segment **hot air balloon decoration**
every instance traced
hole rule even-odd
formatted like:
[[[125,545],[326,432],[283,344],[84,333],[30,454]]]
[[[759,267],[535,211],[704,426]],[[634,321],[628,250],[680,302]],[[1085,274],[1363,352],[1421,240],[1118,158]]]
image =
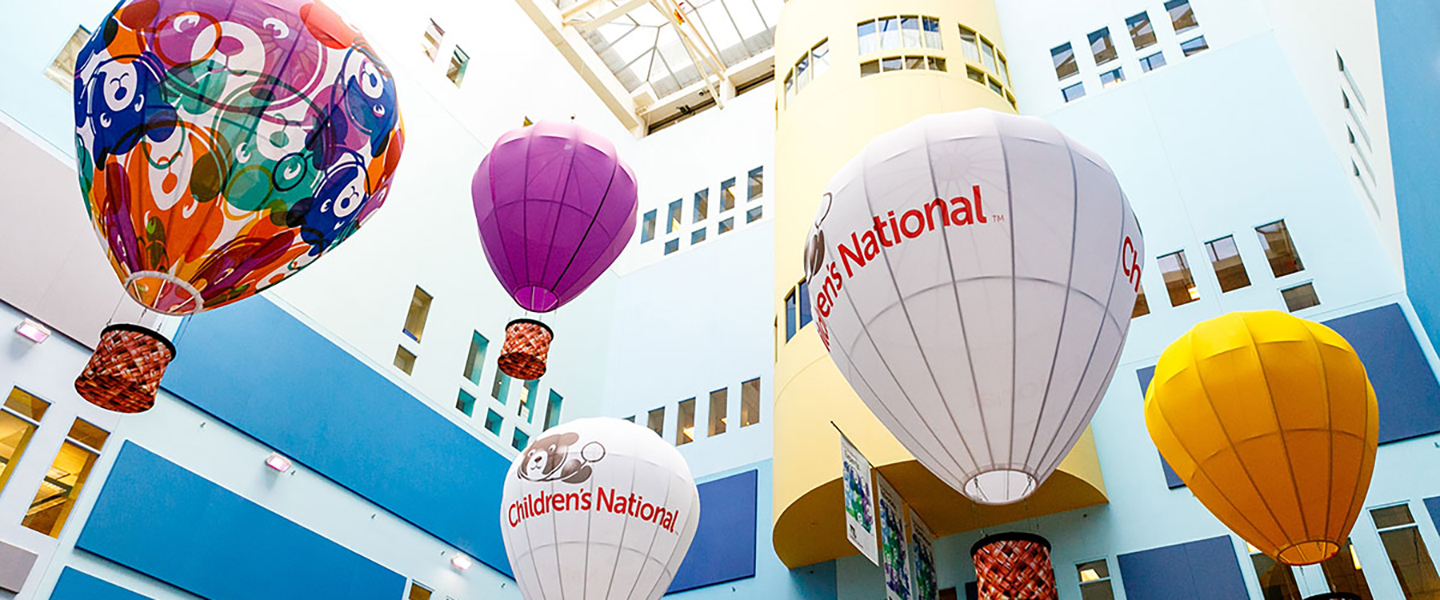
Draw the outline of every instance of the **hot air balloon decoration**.
[[[551,312],[579,296],[616,260],[635,231],[638,190],[635,177],[608,140],[571,122],[541,122],[505,133],[478,167],[472,182],[472,194],[480,238],[489,264],[504,289],[523,310],[536,313]],[[500,370],[513,378],[529,380],[543,376],[553,331],[538,321],[523,317],[506,327],[506,340],[499,361]]]
[[[1375,464],[1378,440],[1378,404],[1362,362],[1345,338],[1326,326],[1274,310],[1232,313],[1198,324],[1162,352],[1145,399],[1145,418],[1150,435],[1164,458],[1204,506],[1232,531],[1266,554],[1287,565],[1315,564],[1333,556],[1344,546],[1361,511]]]
[[[123,0],[109,15],[77,56],[74,86],[77,168],[90,219],[127,294],[151,312],[185,316],[243,300],[295,274],[349,238],[385,202],[404,143],[393,78],[361,35],[324,4],[310,0]],[[81,396],[104,408],[137,413],[152,406],[158,383],[175,351],[162,335],[143,326],[109,327],[76,387]]]
[[[645,427],[611,417],[576,420],[550,429],[521,452],[506,475],[499,516],[504,544],[519,589],[524,600],[559,600],[567,597],[603,600],[655,600],[665,594],[694,537],[700,518],[699,494],[688,467],[678,450]]]
[[[1139,225],[1112,171],[1102,159],[1042,120],[978,110],[926,116],[876,138],[832,178],[809,236],[804,263],[819,333],[836,365],[866,405],[916,459],[947,484],[980,504],[1004,504],[1026,499],[1052,473],[1081,436],[1100,401],[1118,362],[1138,288],[1143,245]]]

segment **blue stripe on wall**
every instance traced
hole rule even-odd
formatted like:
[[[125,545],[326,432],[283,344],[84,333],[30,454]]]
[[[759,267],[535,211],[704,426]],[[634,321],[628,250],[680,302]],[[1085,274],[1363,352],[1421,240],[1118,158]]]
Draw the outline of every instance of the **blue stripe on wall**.
[[[77,547],[210,600],[273,600],[281,598],[344,598],[348,600],[396,600],[403,595],[407,578],[275,514],[131,442],[124,443],[115,464],[77,542]]]
[[[1213,538],[1126,554],[1117,557],[1127,600],[1232,600],[1249,597],[1231,539],[1227,536]]]
[[[151,598],[131,591],[77,570],[67,567],[62,573],[51,595],[49,600],[152,600]]]
[[[673,593],[754,576],[756,571],[756,535],[758,471],[753,470],[698,485],[701,509],[701,515],[695,538],[668,591]]]
[[[188,402],[503,573],[510,575],[497,517],[503,478],[511,462],[427,405],[274,304],[259,298],[193,317],[178,340],[178,355],[163,380],[166,389]]]

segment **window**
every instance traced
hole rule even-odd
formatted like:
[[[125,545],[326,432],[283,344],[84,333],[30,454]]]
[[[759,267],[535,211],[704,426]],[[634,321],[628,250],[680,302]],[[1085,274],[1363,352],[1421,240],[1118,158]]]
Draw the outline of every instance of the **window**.
[[[549,393],[547,409],[544,424],[544,429],[547,430],[559,424],[563,402],[563,397],[551,389]]]
[[[634,415],[632,415],[625,418],[624,419],[624,420],[629,422],[634,423],[636,418]]]
[[[712,391],[709,396],[709,419],[707,437],[713,437],[725,433],[727,424],[727,412],[728,388],[723,388]]]
[[[879,60],[876,60],[866,61],[860,65],[861,69],[861,78],[880,73]]]
[[[1173,0],[1165,3],[1165,7],[1169,14],[1171,19],[1172,25],[1176,33],[1183,32],[1198,27],[1198,23],[1188,0]]]
[[[707,236],[707,228],[703,228],[692,232],[691,239],[691,244],[694,245],[698,244],[706,240]]]
[[[444,30],[434,21],[430,20],[423,37],[423,49],[426,56],[433,62],[438,56],[439,51],[444,35]]]
[[[461,85],[468,65],[469,57],[467,53],[457,46],[453,52],[451,61],[447,69],[446,77],[454,83],[457,87]]]
[[[682,218],[683,199],[681,200],[676,200],[669,204],[668,209],[668,217],[666,233],[672,233],[681,226]]]
[[[495,375],[492,385],[492,390],[491,397],[499,401],[501,405],[504,405],[508,399],[510,385],[512,380],[510,376],[497,369]]]
[[[694,425],[695,417],[695,398],[690,398],[680,402],[678,406],[677,415],[677,427],[675,439],[675,444],[678,446],[686,444],[694,441],[695,429]]]
[[[940,71],[942,72],[947,71],[946,64],[946,59],[938,57],[932,57],[926,56],[927,67],[929,70]]]
[[[529,435],[517,428],[513,431],[512,442],[512,447],[517,450],[523,450],[529,444]]]
[[[920,21],[920,17],[915,15],[909,15],[900,17],[901,21],[902,37],[902,47],[907,48],[918,48],[922,46],[922,39]]]
[[[785,302],[784,306],[786,319],[785,320],[786,332],[785,339],[787,342],[793,338],[797,330],[796,319],[797,306],[796,305],[796,290],[792,288],[785,298]]]
[[[905,65],[904,68],[907,70],[925,70],[925,56],[908,56],[903,57]]]
[[[1302,600],[1302,596],[1292,570],[1288,565],[1280,564],[1254,547],[1250,546],[1252,566],[1257,576],[1264,600]]]
[[[22,521],[23,526],[54,538],[58,537],[91,470],[98,459],[109,433],[81,419],[76,419],[67,434],[67,438],[46,474]]]
[[[665,407],[661,407],[649,411],[647,417],[647,427],[663,438]]]
[[[973,30],[960,25],[960,34],[964,56],[969,60],[975,62],[979,62],[980,58],[977,33]]]
[[[692,212],[692,222],[700,222],[708,217],[708,196],[709,188],[695,192],[694,196],[694,200]]]
[[[1305,283],[1300,285],[1284,289],[1281,292],[1283,299],[1289,312],[1294,312],[1319,305],[1320,301],[1312,283]]]
[[[1208,45],[1203,35],[1194,39],[1181,43],[1181,48],[1183,52],[1184,56],[1188,57],[1205,50],[1208,49]]]
[[[394,360],[394,365],[404,373],[408,375],[412,374],[416,359],[416,355],[402,346],[398,346]]]
[[[1214,269],[1222,292],[1227,292],[1246,287],[1251,284],[1238,251],[1233,236],[1227,236],[1206,243],[1207,253]]]
[[[1130,17],[1125,21],[1133,44],[1137,50],[1142,49],[1155,44],[1157,40],[1152,23],[1147,12],[1143,12]]]
[[[479,386],[485,362],[485,356],[488,345],[488,340],[478,332],[473,332],[472,336],[472,340],[466,362],[464,375],[466,379]]]
[[[760,378],[745,381],[741,385],[742,395],[741,418],[741,428],[760,423]]]
[[[763,167],[757,167],[748,172],[748,179],[747,200],[752,201],[762,196],[764,191],[764,178],[763,174],[764,170]]]
[[[468,416],[473,416],[473,412],[476,399],[474,396],[463,390],[459,390],[455,408]]]
[[[412,582],[407,596],[407,600],[431,600],[433,592],[428,588],[417,582]]]
[[[1266,256],[1275,277],[1280,277],[1301,271],[1304,267],[1283,220],[1256,227],[1256,231],[1265,250]]]
[[[1003,83],[1008,86],[1010,84],[1008,70],[1008,63],[1003,55],[999,55],[999,67],[997,74]]]
[[[533,423],[534,406],[537,399],[539,380],[537,379],[527,380],[523,383],[524,392],[517,414],[520,418]]]
[[[1149,314],[1150,312],[1143,287],[1138,291],[1134,307],[1132,310],[1132,319]]]
[[[1062,89],[1062,95],[1067,103],[1074,101],[1085,96],[1085,92],[1083,82],[1078,82]]]
[[[492,409],[487,409],[487,413],[484,425],[484,428],[493,434],[499,436],[503,423],[503,418],[499,413]]]
[[[668,255],[678,251],[679,247],[679,239],[673,239],[666,242],[664,249],[664,254]]]
[[[982,53],[981,57],[983,66],[990,72],[993,73],[997,71],[996,54],[994,46],[986,39],[982,35],[981,40],[981,47]]]
[[[656,226],[657,210],[651,210],[644,214],[641,232],[641,243],[652,241],[655,235]]]
[[[785,95],[787,101],[793,97],[795,88],[794,89],[793,69],[787,73],[784,81]]]
[[[902,40],[900,32],[900,25],[898,17],[892,17],[878,20],[880,39],[880,47],[882,50],[900,48]]]
[[[734,229],[734,217],[730,217],[720,221],[717,225],[717,235],[724,234]]]
[[[1101,74],[1100,78],[1102,85],[1102,89],[1107,89],[1125,81],[1122,68],[1117,68],[1115,69]]]
[[[1159,257],[1158,263],[1166,285],[1171,305],[1177,307],[1198,300],[1200,296],[1184,254],[1183,250]]]
[[[1063,45],[1052,49],[1051,53],[1053,63],[1056,73],[1058,79],[1063,80],[1078,73],[1078,64],[1075,58],[1072,46],[1069,42]]]
[[[1003,89],[999,82],[993,77],[988,77],[987,81],[991,90],[998,94],[1003,95]]]
[[[1431,599],[1440,597],[1440,579],[1417,526],[1407,505],[1405,504],[1371,510],[1371,515],[1391,565],[1407,598],[1414,599]]]
[[[939,19],[934,17],[923,17],[922,20],[924,34],[924,47],[932,49],[943,49],[942,37],[940,33]]]
[[[57,83],[67,91],[72,91],[76,64],[78,55],[90,38],[91,32],[83,27],[77,27],[65,44],[54,58],[45,71],[46,76]]]
[[[406,319],[403,331],[405,335],[418,342],[421,340],[432,301],[432,297],[417,285],[412,296],[412,301]]]
[[[1106,27],[1089,34],[1088,38],[1093,56],[1096,64],[1101,65],[1117,58],[1118,56],[1117,51],[1110,34],[1108,27]]]
[[[1081,563],[1076,566],[1081,594],[1081,600],[1115,600],[1106,560],[1099,560]]]
[[[763,218],[763,206],[757,206],[748,210],[746,214],[746,223],[752,223]]]
[[[966,73],[968,78],[979,83],[984,84],[986,80],[984,73],[980,70],[973,67],[966,66]]]
[[[0,408],[0,492],[4,491],[5,485],[25,451],[42,418],[49,407],[49,403],[18,388],[12,388],[4,403]]]
[[[1163,52],[1157,52],[1157,53],[1144,57],[1140,59],[1140,64],[1142,68],[1142,72],[1149,72],[1153,70],[1167,65]]]
[[[1361,562],[1352,543],[1347,539],[1345,544],[1337,554],[1321,563],[1324,576],[1332,592],[1354,594],[1362,600],[1373,600],[1373,596],[1370,591],[1363,573]]]
[[[875,21],[866,21],[857,26],[859,53],[861,55],[872,53],[878,50],[878,40],[877,25]]]
[[[882,72],[899,71],[904,69],[903,57],[895,56],[897,57],[888,57],[880,60]]]
[[[811,307],[811,303],[808,292],[808,281],[802,280],[798,285],[799,304],[798,317],[799,322],[798,326],[802,328],[810,323],[813,319]]]
[[[735,207],[735,194],[736,178],[732,177],[722,182],[720,190],[720,212],[725,212],[731,210]]]

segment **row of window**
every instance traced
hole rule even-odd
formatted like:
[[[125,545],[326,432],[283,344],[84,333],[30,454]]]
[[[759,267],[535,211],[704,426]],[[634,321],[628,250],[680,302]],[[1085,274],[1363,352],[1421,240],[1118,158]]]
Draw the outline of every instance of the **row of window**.
[[[1350,119],[1346,123],[1348,140],[1354,155],[1351,161],[1353,174],[1370,203],[1371,207],[1378,214],[1379,210],[1373,189],[1376,184],[1375,173],[1369,158],[1373,151],[1372,142],[1366,123],[1367,108],[1364,97],[1350,72],[1346,67],[1343,57],[1337,50],[1336,57],[1341,78],[1341,89],[1342,105]]]
[[[1123,67],[1113,63],[1120,56],[1108,26],[1089,33],[1087,37],[1094,63],[1099,71],[1102,88],[1109,88],[1126,80]],[[1065,80],[1080,73],[1080,67],[1072,44],[1068,42],[1050,50],[1057,79],[1062,82],[1061,92],[1064,100],[1070,102],[1085,96],[1084,82],[1078,81],[1065,85]],[[1137,53],[1158,44],[1158,40],[1148,10],[1125,19],[1131,43]],[[1176,36],[1193,32],[1200,27],[1188,0],[1171,0],[1164,5]],[[1157,48],[1152,52],[1141,56],[1138,61],[1143,74],[1167,64],[1163,50]],[[1179,46],[1182,54],[1187,57],[1208,49],[1208,44],[1202,34],[1181,42]]]
[[[716,235],[722,235],[735,229],[736,215],[724,216],[737,207],[737,178],[731,177],[722,182],[719,189],[717,212],[722,218],[717,221]],[[691,231],[690,238],[691,245],[702,243],[709,237],[709,227],[705,222],[710,215],[710,187],[695,192],[691,205],[690,224],[701,226]],[[684,197],[669,203],[667,208],[664,234],[668,236],[681,230],[684,226],[685,204]],[[764,166],[749,170],[747,174],[746,185],[747,203],[755,203],[764,196]],[[656,239],[659,213],[657,208],[646,212],[642,218],[640,228],[640,243],[645,244]],[[757,204],[745,209],[745,223],[752,223],[763,218],[764,206]],[[665,241],[663,254],[668,255],[678,251],[680,246],[680,236]]]
[[[799,58],[784,79],[785,98],[787,102],[813,79],[828,70],[830,62],[829,58],[828,37],[814,46]]]
[[[1284,221],[1280,220],[1254,228],[1258,237],[1273,275],[1278,278],[1303,271],[1304,267]],[[1205,243],[1206,251],[1222,293],[1249,287],[1251,282],[1232,234]],[[1170,305],[1176,307],[1199,300],[1200,294],[1183,249],[1160,256],[1157,261],[1164,281]],[[1311,281],[1280,290],[1288,311],[1293,312],[1319,305],[1320,301]],[[1142,287],[1136,299],[1132,319],[1149,314],[1150,310]]]
[[[727,387],[711,391],[708,396],[706,437],[711,438],[724,434],[728,429],[729,391]],[[676,407],[676,425],[673,435],[673,443],[679,447],[697,440],[697,435],[695,422],[697,413],[697,398],[692,397],[679,402]],[[760,423],[760,378],[755,378],[741,383],[740,427],[746,427]],[[667,439],[665,431],[665,415],[667,407],[662,406],[646,412],[646,426],[663,439]],[[629,416],[624,419],[634,423],[637,416]]]
[[[76,418],[71,423],[65,440],[40,484],[21,522],[22,526],[57,539],[109,435],[108,432],[82,419]],[[12,388],[0,409],[0,492],[4,491],[9,480],[23,456],[31,439],[41,426],[51,403],[17,388]]]
[[[928,70],[946,72],[946,59],[940,57],[913,55],[911,56],[897,56],[880,58],[861,63],[861,78],[885,72],[905,70]]]

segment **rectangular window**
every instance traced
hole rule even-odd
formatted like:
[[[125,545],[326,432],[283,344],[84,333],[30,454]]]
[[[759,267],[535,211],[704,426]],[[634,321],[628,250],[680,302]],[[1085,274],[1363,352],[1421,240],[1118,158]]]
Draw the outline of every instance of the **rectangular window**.
[[[884,72],[898,71],[903,70],[903,57],[896,56],[896,57],[881,58],[881,70]]]
[[[802,328],[810,323],[813,319],[811,304],[808,292],[808,283],[805,279],[798,284],[799,307],[798,311],[799,325]]]
[[[1204,36],[1200,36],[1191,40],[1181,43],[1181,48],[1183,52],[1184,56],[1188,57],[1205,50],[1209,48]]]
[[[741,428],[760,423],[760,378],[745,381],[741,385],[742,394],[741,419]]]
[[[492,385],[492,398],[498,400],[501,405],[504,405],[508,399],[512,378],[498,369],[497,368]]]
[[[794,97],[794,88],[793,69],[787,73],[784,81],[785,95],[787,101]]]
[[[547,430],[559,424],[563,402],[563,396],[550,389],[549,394],[548,403],[544,425],[544,429]]]
[[[996,72],[997,68],[996,57],[996,52],[994,46],[986,39],[982,35],[981,40],[981,55],[982,63],[986,70],[992,73]]]
[[[1078,82],[1062,89],[1062,95],[1067,103],[1074,101],[1085,96],[1085,90],[1082,82]]]
[[[632,416],[625,417],[624,420],[633,423],[635,422],[636,416],[634,415],[630,415]]]
[[[922,47],[922,39],[920,23],[920,17],[915,15],[901,16],[902,40],[902,47],[907,48],[917,48]]]
[[[708,218],[708,196],[709,188],[695,192],[692,213],[692,222],[699,222]]]
[[[691,244],[694,245],[698,244],[706,240],[707,236],[707,229],[703,228],[692,232],[691,239]]]
[[[679,247],[679,239],[673,239],[666,242],[664,248],[664,254],[668,255],[678,251]]]
[[[717,225],[717,235],[724,234],[734,229],[734,217],[730,217],[720,221]]]
[[[454,83],[458,87],[462,84],[468,64],[469,58],[468,54],[457,46],[454,50],[450,63],[447,69],[446,77]]]
[[[1306,283],[1300,285],[1288,288],[1282,290],[1282,296],[1289,312],[1294,312],[1319,305],[1320,301],[1312,283]]]
[[[1078,64],[1076,60],[1072,46],[1069,42],[1051,50],[1053,64],[1058,79],[1063,80],[1078,73]]]
[[[999,82],[993,77],[987,77],[987,81],[989,86],[992,91],[1003,96],[1003,89]]]
[[[425,54],[432,62],[438,57],[438,53],[444,36],[444,30],[434,21],[430,20],[424,34],[422,46]]]
[[[880,72],[879,59],[863,62],[860,66],[862,78],[872,75],[878,74]]]
[[[404,334],[417,342],[421,341],[432,302],[432,296],[417,286],[414,291],[403,329]]]
[[[1361,562],[1352,543],[1347,539],[1344,547],[1335,555],[1321,563],[1322,570],[1331,592],[1353,594],[1364,600],[1374,600],[1363,573]]]
[[[1147,12],[1143,12],[1130,17],[1125,21],[1133,44],[1137,50],[1145,48],[1155,44],[1157,40],[1152,23]]]
[[[905,69],[910,70],[925,70],[925,56],[904,56],[905,65]]]
[[[884,19],[878,19],[880,38],[880,48],[883,50],[900,48],[902,40],[900,30],[900,24],[898,16]]]
[[[537,400],[539,379],[533,379],[531,380],[525,380],[523,397],[517,412],[518,416],[528,422],[533,423],[534,407]]]
[[[683,199],[681,200],[676,200],[669,204],[668,209],[668,216],[666,233],[672,233],[679,228],[682,222]]]
[[[809,70],[810,58],[809,52],[803,54],[794,66],[795,80],[795,92],[797,93],[807,85],[812,75]]]
[[[947,71],[946,63],[946,59],[938,57],[926,57],[927,63],[927,68],[930,70],[943,72]]]
[[[1254,546],[1250,546],[1252,566],[1257,576],[1263,596],[1266,600],[1302,600],[1301,594],[1292,569],[1287,565],[1279,563],[1270,557],[1259,551]]]
[[[529,435],[517,428],[513,431],[512,442],[512,446],[514,449],[523,451],[529,443]]]
[[[416,355],[402,346],[398,346],[394,360],[394,365],[404,373],[408,375],[412,374],[416,359]]]
[[[878,50],[878,40],[877,25],[875,21],[867,21],[857,25],[859,54],[862,55],[872,53]]]
[[[1158,260],[1160,269],[1166,285],[1171,305],[1177,307],[1198,300],[1200,296],[1184,254],[1183,250],[1162,256]]]
[[[1233,236],[1227,236],[1206,243],[1207,253],[1214,269],[1222,292],[1227,292],[1246,287],[1251,284],[1234,240]]]
[[[1170,16],[1173,28],[1176,33],[1183,32],[1198,27],[1198,23],[1188,0],[1171,0],[1164,5]]]
[[[1118,68],[1101,74],[1100,78],[1102,85],[1102,89],[1107,89],[1123,82],[1125,79],[1122,68]]]
[[[996,73],[1005,85],[1010,85],[1008,69],[1008,63],[1004,56],[1000,54],[999,59],[999,69]]]
[[[748,210],[746,214],[746,223],[752,223],[759,220],[763,217],[763,206],[757,206]]]
[[[747,200],[752,201],[762,196],[764,192],[764,169],[763,166],[752,169],[748,173],[747,180]]]
[[[680,402],[678,406],[677,415],[677,427],[675,439],[675,445],[680,446],[694,441],[695,429],[694,425],[695,415],[695,398],[690,398]]]
[[[1076,566],[1081,594],[1081,600],[1114,600],[1114,594],[1108,569],[1107,560],[1101,559],[1078,564]]]
[[[722,182],[720,190],[720,212],[725,212],[731,210],[735,207],[735,194],[736,178],[732,177]]]
[[[966,74],[969,79],[978,83],[985,84],[986,79],[984,72],[974,67],[966,66]]]
[[[656,228],[657,214],[657,210],[651,210],[644,214],[641,231],[641,243],[649,242],[654,239]]]
[[[1134,307],[1132,310],[1132,319],[1149,314],[1150,312],[1143,287],[1138,291]]]
[[[784,308],[786,313],[785,316],[785,339],[787,342],[793,338],[797,330],[796,319],[796,294],[794,289],[792,288],[785,298]]]
[[[1142,72],[1149,72],[1166,65],[1166,61],[1163,52],[1157,52],[1157,53],[1141,58],[1140,63],[1142,68]]]
[[[940,31],[939,19],[934,17],[922,17],[924,36],[924,47],[932,49],[943,49],[943,43]]]
[[[18,388],[12,388],[4,403],[0,408],[0,492],[4,491],[5,485],[24,453],[43,416],[49,407],[49,403]]]
[[[1110,34],[1108,27],[1106,27],[1089,34],[1088,38],[1093,57],[1097,65],[1101,65],[1118,57],[1117,51]]]
[[[476,400],[474,396],[461,389],[458,394],[457,400],[455,405],[457,410],[468,416],[473,416],[474,407]]]
[[[1304,267],[1283,219],[1275,222],[1257,227],[1256,231],[1275,277],[1280,277],[1304,270]]]
[[[1390,563],[1407,598],[1416,599],[1429,599],[1440,597],[1440,579],[1423,539],[1407,505],[1401,505],[1375,509],[1370,511]]]
[[[653,431],[663,439],[664,437],[664,420],[665,408],[663,406],[649,411],[647,417],[647,427]]]
[[[487,409],[487,415],[484,425],[485,429],[498,436],[500,433],[503,423],[503,418],[499,413],[492,409]]]
[[[91,470],[98,459],[109,433],[81,419],[75,419],[61,448],[45,476],[22,521],[23,526],[54,538],[58,537]]]
[[[433,592],[428,588],[417,582],[412,582],[407,596],[407,600],[431,600]]]
[[[975,31],[960,25],[960,34],[964,56],[970,61],[979,63],[980,59],[978,40],[978,36]]]
[[[73,86],[76,63],[78,55],[90,38],[91,32],[83,27],[77,27],[65,44],[54,58],[45,71],[46,76],[57,83],[67,91],[73,91]]]
[[[473,332],[472,340],[466,362],[464,375],[466,379],[479,386],[485,362],[485,356],[488,345],[488,340],[478,332]]]
[[[711,391],[709,398],[709,406],[708,437],[713,437],[725,433],[727,424],[728,412],[728,388]]]

